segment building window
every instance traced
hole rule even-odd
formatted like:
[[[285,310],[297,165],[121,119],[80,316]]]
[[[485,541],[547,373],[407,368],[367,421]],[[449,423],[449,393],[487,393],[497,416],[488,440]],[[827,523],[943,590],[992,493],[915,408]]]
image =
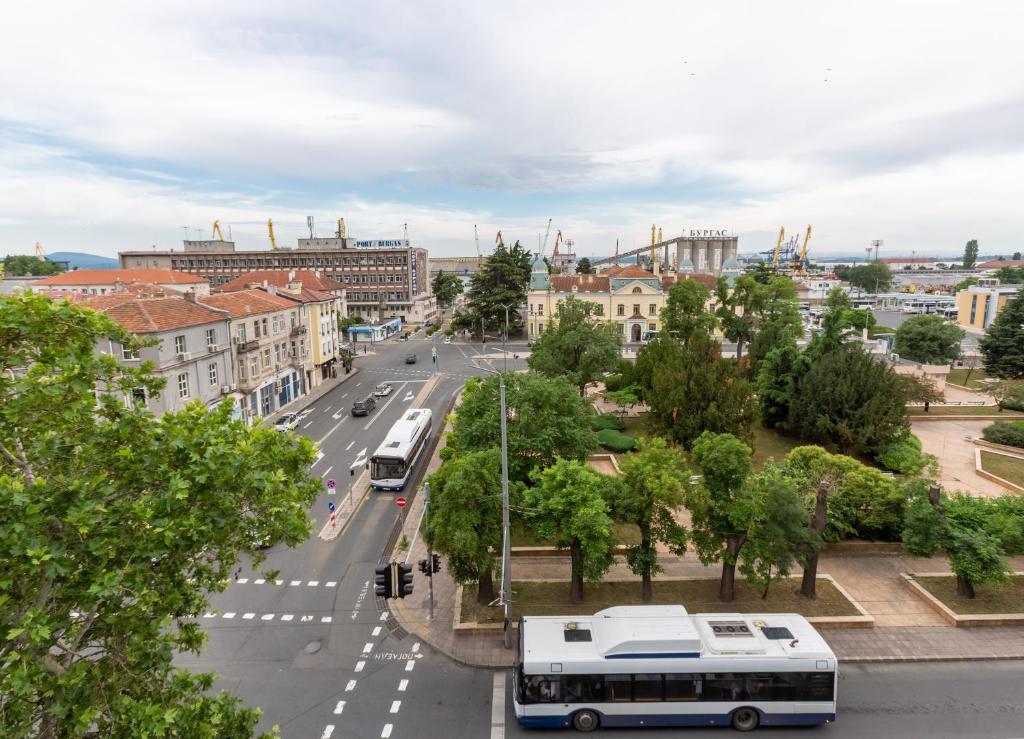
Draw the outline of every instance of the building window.
[[[656,304],[649,304],[649,315],[652,316],[656,316],[657,314],[657,308]]]
[[[261,336],[261,329],[259,320],[258,319],[254,321],[254,338],[258,340]]]
[[[178,354],[185,353],[187,350],[186,337],[183,335],[179,335],[174,338],[175,346],[175,352]]]
[[[633,304],[633,316],[640,316],[640,305],[638,304]]]
[[[250,379],[257,379],[259,375],[259,362],[258,355],[253,355],[250,362]]]
[[[216,329],[206,329],[206,341],[208,349],[212,351],[217,344],[216,333]]]
[[[657,331],[657,324],[654,322],[649,322],[648,327],[649,329],[652,333]]]
[[[642,288],[638,286],[632,289],[632,294],[641,294],[642,292]]]
[[[263,332],[265,336],[269,336],[270,334],[268,329],[269,323],[267,318],[262,318],[262,326]]]
[[[977,295],[973,295],[971,301],[971,306],[969,323],[973,325],[975,321],[977,304]]]
[[[537,313],[540,317],[544,315],[544,308],[543,304],[538,304],[537,307]]]
[[[139,355],[137,350],[130,346],[126,345],[121,345],[122,356],[123,360],[135,360],[139,359]]]
[[[218,378],[217,363],[210,363],[208,366],[209,383],[212,388],[218,385]]]
[[[238,335],[240,343],[245,343],[247,341],[246,324],[241,322],[238,327],[239,328]]]
[[[620,316],[624,316],[625,314],[625,305],[623,304],[618,304],[617,307],[617,315]]]
[[[187,373],[182,373],[177,375],[177,379],[179,394],[179,398],[189,398],[189,379]]]
[[[274,347],[275,355],[275,359],[278,365],[282,362],[281,351],[282,345],[275,343]]]
[[[266,348],[263,352],[263,365],[264,369],[269,368],[271,361],[271,352],[270,348]]]
[[[129,407],[138,408],[145,408],[147,404],[146,392],[144,388],[134,388],[127,398]]]
[[[245,360],[239,360],[238,365],[239,379],[245,380],[246,376]]]

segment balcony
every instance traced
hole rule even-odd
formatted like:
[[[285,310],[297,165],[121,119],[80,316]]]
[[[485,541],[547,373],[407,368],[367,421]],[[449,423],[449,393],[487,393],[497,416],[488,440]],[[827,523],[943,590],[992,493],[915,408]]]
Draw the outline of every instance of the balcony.
[[[236,336],[233,339],[237,352],[242,353],[251,351],[257,349],[259,346],[259,339],[251,339],[244,341]]]
[[[291,328],[289,336],[293,337],[297,337],[303,335],[307,332],[307,327],[304,325],[299,325]]]

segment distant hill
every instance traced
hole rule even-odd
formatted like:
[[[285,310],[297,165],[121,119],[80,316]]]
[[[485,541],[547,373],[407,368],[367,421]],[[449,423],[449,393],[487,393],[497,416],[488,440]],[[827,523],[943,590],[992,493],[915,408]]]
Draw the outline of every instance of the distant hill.
[[[120,266],[117,259],[110,258],[86,253],[74,252],[54,252],[47,255],[47,260],[55,262],[68,262],[71,269],[116,269]]]

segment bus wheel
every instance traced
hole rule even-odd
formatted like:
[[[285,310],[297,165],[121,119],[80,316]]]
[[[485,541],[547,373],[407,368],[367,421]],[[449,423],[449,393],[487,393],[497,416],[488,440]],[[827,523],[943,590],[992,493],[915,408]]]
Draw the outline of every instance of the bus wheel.
[[[749,707],[743,707],[738,709],[733,713],[731,723],[733,728],[739,731],[751,731],[757,728],[759,724],[759,714],[756,709]]]
[[[599,716],[594,712],[590,710],[582,710],[573,715],[573,726],[577,731],[584,732],[590,732],[596,730],[600,724]]]

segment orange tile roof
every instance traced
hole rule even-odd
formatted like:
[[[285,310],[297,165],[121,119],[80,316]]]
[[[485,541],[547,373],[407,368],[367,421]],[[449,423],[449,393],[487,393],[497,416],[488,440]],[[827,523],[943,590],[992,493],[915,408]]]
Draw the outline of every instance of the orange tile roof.
[[[228,318],[224,313],[190,301],[181,296],[153,298],[137,298],[125,293],[102,296],[90,296],[83,302],[91,308],[103,312],[132,333],[152,333],[223,321]]]
[[[1024,260],[1019,260],[1005,259],[1003,260],[990,260],[976,265],[975,269],[983,270],[992,269],[998,269],[1002,267],[1024,267]]]
[[[278,287],[284,287],[292,280],[301,282],[303,287],[319,290],[337,290],[344,289],[344,285],[333,279],[309,270],[262,270],[243,274],[215,288],[214,292],[230,292],[245,289],[249,285],[255,284],[260,286],[264,283]]]
[[[256,314],[268,313],[295,308],[295,303],[285,298],[276,295],[272,295],[260,289],[250,289],[235,292],[214,294],[197,298],[200,303],[225,311],[233,318],[243,318]]]
[[[106,285],[120,282],[125,283],[176,284],[193,284],[206,283],[204,278],[172,270],[137,268],[135,269],[111,269],[77,270],[45,278],[34,283],[39,286],[54,287],[81,285]]]
[[[634,265],[620,266],[616,265],[604,271],[603,274],[609,277],[620,279],[636,278],[647,279],[655,277],[652,273],[639,267]]]
[[[714,275],[703,273],[684,274],[670,273],[661,276],[661,284],[663,289],[668,290],[675,282],[686,279],[691,279],[699,282],[712,291],[717,287],[717,280]]]
[[[277,296],[305,303],[316,303],[328,301],[339,300],[340,296],[328,292],[302,287],[298,294],[294,294],[278,289]]]
[[[608,277],[601,275],[588,275],[551,275],[550,280],[552,289],[557,292],[572,292],[574,285],[577,291],[586,292],[607,292],[611,289]]]

